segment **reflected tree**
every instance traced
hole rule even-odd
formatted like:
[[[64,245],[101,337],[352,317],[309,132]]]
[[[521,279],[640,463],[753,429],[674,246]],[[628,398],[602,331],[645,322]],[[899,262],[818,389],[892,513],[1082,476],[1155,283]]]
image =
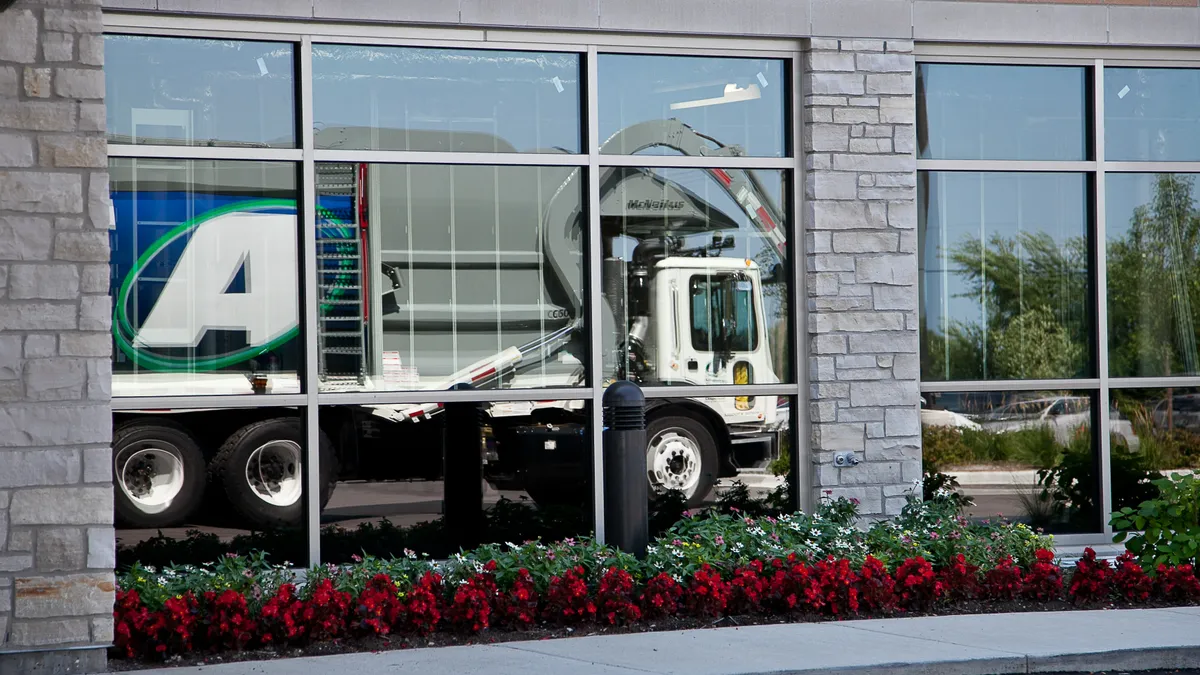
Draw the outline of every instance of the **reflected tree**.
[[[979,237],[965,237],[945,254],[961,290],[954,296],[978,299],[984,319],[980,322],[954,321],[943,333],[927,325],[922,334],[923,376],[930,379],[1006,379],[1075,377],[1085,374],[1089,330],[1088,303],[1087,245],[1083,237],[1071,238],[1061,243],[1045,232],[1023,231],[1012,237],[993,235],[985,245]]]
[[[1160,174],[1155,177],[1154,194],[1150,202],[1135,208],[1128,232],[1120,238],[1111,239],[1107,247],[1110,371],[1113,376],[1160,376],[1174,374],[1197,374],[1200,363],[1197,353],[1196,326],[1200,324],[1200,267],[1200,219],[1193,196],[1194,176],[1181,174]]]

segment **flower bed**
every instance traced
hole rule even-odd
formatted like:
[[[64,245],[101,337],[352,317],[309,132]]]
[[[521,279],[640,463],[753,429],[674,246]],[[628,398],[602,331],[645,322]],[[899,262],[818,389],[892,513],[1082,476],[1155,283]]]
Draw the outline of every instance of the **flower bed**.
[[[369,558],[307,570],[302,585],[291,569],[269,564],[263,555],[228,556],[209,566],[154,569],[135,565],[120,575],[115,613],[115,657],[146,660],[275,646],[291,648],[344,640],[448,634],[474,636],[489,631],[536,631],[547,627],[646,626],[650,621],[667,628],[677,617],[712,620],[726,615],[791,620],[983,609],[1017,601],[1030,605],[1200,601],[1200,583],[1190,565],[1162,566],[1150,575],[1128,554],[1113,567],[1090,552],[1070,570],[1055,565],[1049,539],[1020,524],[972,524],[956,516],[951,505],[913,502],[898,519],[856,529],[854,504],[840,500],[826,503],[816,514],[753,518],[721,513],[685,518],[654,542],[643,561],[587,539],[485,546],[438,563],[411,553],[392,559]]]

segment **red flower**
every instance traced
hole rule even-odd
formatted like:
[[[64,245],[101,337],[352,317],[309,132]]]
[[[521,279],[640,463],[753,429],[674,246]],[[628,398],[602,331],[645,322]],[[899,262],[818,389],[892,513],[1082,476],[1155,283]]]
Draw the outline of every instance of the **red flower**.
[[[1078,604],[1107,600],[1112,590],[1113,572],[1107,560],[1097,560],[1095,551],[1090,547],[1085,549],[1083,556],[1076,563],[1068,589],[1068,596]]]
[[[539,598],[532,577],[527,569],[522,568],[518,570],[516,578],[513,582],[512,587],[508,592],[498,595],[496,603],[497,614],[505,625],[514,628],[524,628],[532,625],[536,621]]]
[[[929,611],[943,594],[944,588],[929,562],[922,557],[906,559],[897,569],[895,575],[897,600],[900,608],[912,611]]]
[[[566,624],[593,620],[598,612],[595,603],[589,596],[589,592],[584,577],[584,569],[580,565],[566,571],[560,576],[552,576],[547,590],[545,613],[549,620]]]
[[[996,566],[986,572],[984,577],[983,592],[986,597],[996,600],[1015,600],[1022,592],[1022,574],[1011,557],[1006,555]]]
[[[1200,599],[1200,582],[1195,575],[1193,566],[1189,564],[1174,566],[1159,565],[1157,570],[1158,574],[1157,587],[1158,593],[1166,600],[1190,602]]]
[[[634,600],[633,585],[633,579],[627,571],[613,567],[603,575],[598,586],[596,602],[600,616],[611,625],[635,622],[641,618],[641,612]]]
[[[402,607],[397,587],[390,577],[381,573],[369,580],[355,602],[353,625],[361,633],[380,635],[388,635],[397,624]]]
[[[940,570],[939,575],[946,596],[952,600],[960,601],[974,598],[979,596],[981,592],[978,567],[967,563],[964,555],[959,553],[950,565]]]
[[[441,600],[443,591],[442,584],[442,577],[436,573],[431,571],[425,573],[408,594],[401,613],[401,624],[408,630],[420,635],[428,635],[435,630],[442,617],[442,609]]]
[[[691,615],[701,617],[714,617],[719,616],[725,611],[729,597],[729,586],[710,565],[705,564],[694,573],[689,584],[689,592],[685,599],[685,606]]]
[[[1063,574],[1061,568],[1053,562],[1054,556],[1053,552],[1045,549],[1040,549],[1035,552],[1035,561],[1025,575],[1022,582],[1024,595],[1029,599],[1042,602],[1058,599],[1062,595],[1063,585]]]
[[[859,583],[860,591],[859,604],[863,611],[870,612],[890,611],[897,604],[895,580],[889,575],[885,565],[880,560],[868,555],[859,572]]]
[[[489,627],[491,614],[497,595],[496,585],[490,573],[474,574],[467,582],[457,586],[446,610],[446,618],[449,623],[462,632],[477,633]]]
[[[859,612],[859,599],[858,576],[851,568],[848,559],[836,560],[830,556],[824,560],[817,562],[813,568],[816,586],[819,590],[819,602],[813,602],[810,596],[810,606],[815,610],[823,610],[835,616],[855,613]]]
[[[240,651],[253,641],[259,625],[251,618],[246,599],[242,593],[229,589],[219,595],[211,591],[205,593],[206,617],[207,629],[206,636],[209,646]]]
[[[1112,577],[1113,587],[1120,596],[1131,602],[1144,602],[1148,600],[1153,590],[1153,581],[1136,561],[1134,557],[1130,552],[1126,551],[1117,558],[1116,569]]]
[[[755,560],[746,566],[734,570],[732,577],[729,583],[730,593],[728,604],[728,611],[732,614],[752,614],[760,611],[768,584],[767,580],[762,576],[763,568],[763,562]]]
[[[666,573],[659,573],[647,581],[640,594],[639,603],[643,616],[649,619],[661,618],[675,615],[678,611],[679,605],[683,592],[682,586]]]

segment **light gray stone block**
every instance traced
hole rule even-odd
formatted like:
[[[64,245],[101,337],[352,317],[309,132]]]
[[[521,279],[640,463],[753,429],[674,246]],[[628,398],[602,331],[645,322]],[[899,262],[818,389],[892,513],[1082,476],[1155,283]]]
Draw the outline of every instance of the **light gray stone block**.
[[[115,585],[112,573],[103,573],[32,577],[16,577],[14,585],[14,619],[24,619],[63,617],[74,617],[110,613],[115,599]]]
[[[74,486],[66,487],[25,489],[14,493],[10,504],[10,517],[12,525],[94,525],[111,523],[113,494],[110,486]]]
[[[10,450],[0,451],[0,487],[9,488],[36,486],[67,485],[79,482],[81,474],[80,454],[78,450],[63,448],[54,448],[42,450]]]
[[[66,300],[79,297],[79,271],[77,266],[52,264],[31,265],[14,265],[10,267],[8,287],[10,298],[18,300],[33,299]]]
[[[100,569],[105,570],[112,569],[115,565],[115,537],[113,528],[87,528],[87,567],[93,569]]]
[[[86,555],[86,548],[83,530],[76,528],[44,528],[36,534],[35,565],[38,570],[43,572],[72,571],[83,569]]]
[[[39,35],[37,17],[31,9],[15,8],[7,11],[3,19],[0,23],[0,61],[6,61],[20,63],[31,63],[37,59]]]

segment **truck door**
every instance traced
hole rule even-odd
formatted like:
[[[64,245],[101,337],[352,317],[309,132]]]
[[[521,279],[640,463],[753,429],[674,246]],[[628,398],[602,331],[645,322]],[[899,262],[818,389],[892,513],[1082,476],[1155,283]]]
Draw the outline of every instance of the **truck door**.
[[[753,355],[760,347],[758,325],[753,298],[753,284],[748,275],[721,273],[717,274],[694,274],[689,277],[687,287],[689,301],[686,309],[688,316],[680,322],[689,328],[681,349],[688,380],[698,383],[713,384],[748,384],[754,381]]]

